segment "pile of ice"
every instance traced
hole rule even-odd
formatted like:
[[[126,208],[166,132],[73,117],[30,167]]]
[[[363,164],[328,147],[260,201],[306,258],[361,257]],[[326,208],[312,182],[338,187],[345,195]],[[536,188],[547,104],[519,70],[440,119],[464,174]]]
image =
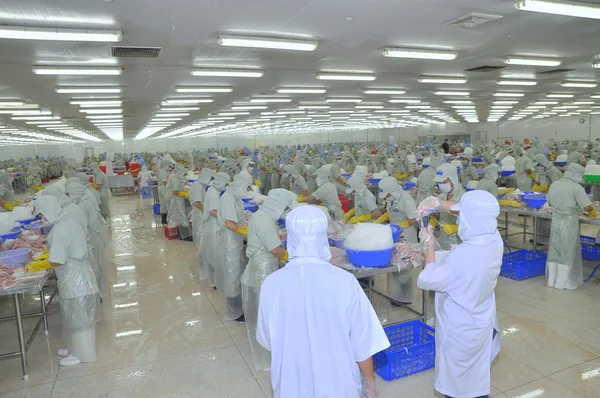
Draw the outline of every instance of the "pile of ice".
[[[361,175],[363,176],[368,174],[368,171],[367,166],[361,165],[357,165],[353,175]]]
[[[362,223],[357,225],[351,233],[347,237],[344,244],[345,248],[357,251],[376,251],[388,249],[394,247],[394,243],[392,235],[392,231],[390,227],[386,225],[374,224],[364,224]]]
[[[502,159],[501,164],[504,167],[512,167],[514,171],[514,169],[516,162],[515,158],[509,155]]]
[[[556,156],[556,162],[567,162],[568,158],[568,155],[564,154],[563,154]]]
[[[431,158],[429,157],[425,157],[424,159],[423,157],[422,165],[428,165],[426,166],[430,165]]]
[[[11,233],[13,229],[19,225],[13,218],[13,216],[8,212],[2,212],[4,213],[0,213],[0,235]]]
[[[591,159],[590,162],[589,160],[585,169],[585,175],[600,175],[600,165],[591,164]]]
[[[467,183],[467,188],[472,189],[476,189],[478,184],[478,181],[472,180]]]
[[[380,179],[384,178],[389,177],[389,173],[385,170],[382,171],[378,173],[374,173],[372,176],[372,178],[376,179]]]
[[[33,218],[32,211],[29,207],[19,206],[15,207],[11,213],[9,213],[14,221],[18,221],[27,220]]]
[[[468,155],[472,156],[473,154],[473,149],[472,147],[468,147],[466,148],[465,148],[463,153],[466,155]]]

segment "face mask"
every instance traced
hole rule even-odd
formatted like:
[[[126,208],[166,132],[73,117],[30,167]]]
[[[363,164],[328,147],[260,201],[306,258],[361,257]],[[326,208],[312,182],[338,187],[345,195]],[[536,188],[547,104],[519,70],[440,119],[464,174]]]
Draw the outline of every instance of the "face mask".
[[[446,183],[444,184],[440,184],[439,187],[442,192],[447,193],[451,192],[452,190],[452,184],[450,183]]]
[[[462,161],[462,166],[466,166],[464,167],[468,166],[468,161]]]

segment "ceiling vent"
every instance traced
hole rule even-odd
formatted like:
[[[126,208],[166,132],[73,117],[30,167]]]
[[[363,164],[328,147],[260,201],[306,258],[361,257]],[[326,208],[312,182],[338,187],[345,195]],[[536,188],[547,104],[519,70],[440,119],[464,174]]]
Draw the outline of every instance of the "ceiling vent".
[[[504,17],[497,15],[484,14],[476,13],[471,13],[444,23],[445,26],[449,26],[454,27],[465,29],[472,29],[480,27],[492,21],[497,20]]]
[[[550,75],[566,73],[571,72],[577,70],[575,69],[568,69],[562,68],[564,69],[555,69],[537,73],[539,75]]]
[[[464,72],[468,72],[485,73],[502,69],[506,68],[506,66],[497,66],[483,65],[485,66],[481,66],[468,69],[465,69]]]
[[[123,46],[111,46],[112,57],[124,57],[147,58],[157,58],[162,50],[160,47],[145,47]]]

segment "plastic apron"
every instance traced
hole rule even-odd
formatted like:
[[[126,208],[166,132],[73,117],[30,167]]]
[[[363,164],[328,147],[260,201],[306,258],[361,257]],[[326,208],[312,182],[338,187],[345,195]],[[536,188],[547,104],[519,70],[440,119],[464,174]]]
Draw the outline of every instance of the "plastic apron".
[[[218,264],[215,275],[216,283],[223,305],[223,318],[230,321],[235,320],[243,314],[241,277],[245,269],[247,261],[243,250],[244,236],[230,230],[221,221],[220,215],[218,218],[218,240],[216,253],[218,253],[216,260]],[[238,220],[245,220],[244,215],[244,206],[242,201],[234,198],[236,203],[236,209]],[[226,192],[223,196],[221,200],[227,195],[233,196]]]
[[[416,185],[418,190],[416,202],[418,206],[425,198],[433,195],[436,183],[434,181],[435,174],[435,170],[424,169],[420,174]]]
[[[180,191],[184,190],[183,178],[175,177],[173,182],[171,191],[167,191],[166,195],[172,195],[169,209],[167,220],[169,225],[177,225],[178,231],[182,240],[192,236],[192,232],[188,218],[188,213],[186,209],[186,198],[176,196],[171,194],[173,190]]]
[[[551,228],[551,220],[539,218],[536,221],[537,227],[535,232],[537,236],[536,239],[537,243],[540,244],[548,245],[550,240]],[[548,169],[543,172],[541,172],[537,178],[540,185],[546,185],[550,186],[554,182],[560,179],[560,175],[553,182],[550,176],[549,169]]]
[[[414,298],[413,279],[419,276],[420,269],[408,268],[399,272],[391,273],[387,275],[387,288],[388,294],[393,300],[404,303],[412,303]],[[399,224],[409,219],[409,217],[401,207],[402,201],[407,199],[408,194],[403,192],[401,197],[395,201],[388,201],[387,208],[387,212],[390,218],[389,220],[391,224]],[[418,243],[417,232],[416,226],[403,229],[402,236],[408,243]]]
[[[112,195],[108,185],[108,181],[106,175],[100,170],[95,176],[95,183],[102,186],[99,191],[101,200],[100,208],[102,216],[109,221],[111,213],[110,210],[110,206],[112,198]]]
[[[206,276],[211,287],[216,287],[215,273],[218,266],[217,263],[217,259],[214,255],[217,249],[217,241],[218,231],[217,218],[209,214],[203,226],[203,232],[201,237],[199,258],[200,263],[201,273],[202,274],[202,268],[204,268],[206,272]]]
[[[280,187],[281,174],[276,170],[274,170],[271,176],[271,189],[275,189]]]
[[[548,252],[546,272],[548,286],[558,289],[575,289],[583,284],[583,263],[580,242],[580,229],[578,215],[578,211],[570,212],[559,212],[554,210],[551,223],[550,243]]]
[[[516,163],[516,171],[517,185],[518,189],[524,192],[531,192],[533,188],[533,182],[531,177],[524,171],[528,169],[532,169],[533,166],[532,161],[527,155],[518,159]]]
[[[460,244],[462,241],[457,234],[447,235],[440,227],[440,233],[438,241],[443,250],[450,250],[452,245]],[[465,192],[460,186],[457,190],[456,188],[453,195],[450,200],[448,199],[448,193],[442,193],[438,196],[440,200],[449,200],[457,203]],[[440,215],[440,224],[457,224],[457,217],[449,213],[443,212]]]
[[[279,268],[279,260],[263,246],[250,257],[247,267],[242,276],[242,285],[243,311],[245,318],[247,332],[252,356],[256,372],[266,369],[271,365],[271,354],[257,342],[256,335],[258,320],[259,300],[261,287],[265,279]]]

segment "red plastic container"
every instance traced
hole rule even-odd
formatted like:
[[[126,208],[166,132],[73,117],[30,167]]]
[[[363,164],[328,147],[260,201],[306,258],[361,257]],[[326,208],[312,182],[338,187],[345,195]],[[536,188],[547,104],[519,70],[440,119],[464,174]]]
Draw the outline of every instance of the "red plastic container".
[[[341,194],[338,194],[338,197],[340,201],[342,206],[342,210],[346,213],[351,210],[351,199]]]
[[[105,174],[106,172],[106,166],[104,165],[99,165],[100,170],[104,172]]]
[[[164,229],[165,238],[169,240],[176,240],[178,237],[178,233],[177,226],[175,225],[166,225],[165,224]]]
[[[94,177],[92,176],[88,178],[89,183],[92,183],[93,185],[94,181]]]

